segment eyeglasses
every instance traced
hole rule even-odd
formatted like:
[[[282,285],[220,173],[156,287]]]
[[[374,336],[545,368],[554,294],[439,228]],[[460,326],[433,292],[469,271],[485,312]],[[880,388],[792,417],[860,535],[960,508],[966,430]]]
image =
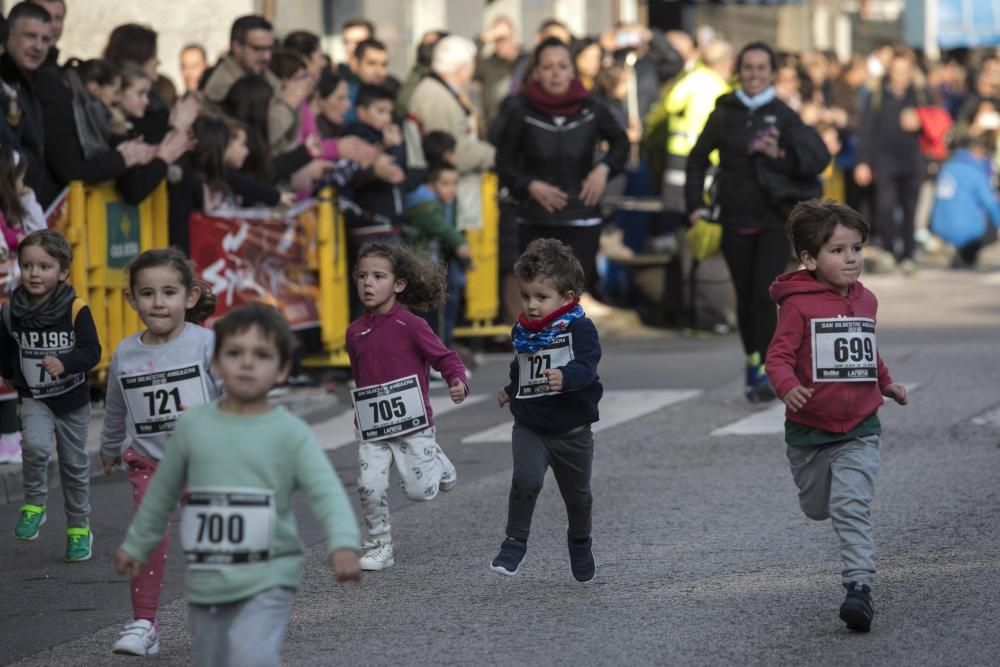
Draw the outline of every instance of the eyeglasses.
[[[274,47],[273,43],[268,45],[256,45],[249,43],[243,45],[257,53],[268,53],[273,51]]]

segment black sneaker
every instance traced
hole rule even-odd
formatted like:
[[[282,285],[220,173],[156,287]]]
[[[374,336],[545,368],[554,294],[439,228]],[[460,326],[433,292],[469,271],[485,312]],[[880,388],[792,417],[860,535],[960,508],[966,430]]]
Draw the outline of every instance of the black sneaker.
[[[507,537],[501,545],[499,553],[489,566],[491,570],[500,574],[508,576],[514,576],[518,573],[526,553],[526,542],[521,541],[511,537]]]
[[[588,582],[594,578],[596,569],[596,563],[592,551],[592,541],[589,537],[586,542],[580,543],[575,543],[572,539],[568,539],[568,544],[571,568],[573,575],[578,582]]]
[[[849,629],[861,632],[869,632],[874,613],[871,595],[871,588],[867,585],[856,583],[844,584],[847,591],[846,597],[840,608],[840,617],[846,624]]]

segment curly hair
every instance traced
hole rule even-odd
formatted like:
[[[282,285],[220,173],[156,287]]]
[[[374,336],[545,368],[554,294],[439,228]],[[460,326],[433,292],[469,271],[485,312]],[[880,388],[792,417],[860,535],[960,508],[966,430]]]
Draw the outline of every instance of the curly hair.
[[[185,320],[197,324],[201,324],[215,313],[217,298],[208,283],[198,278],[194,263],[177,248],[162,248],[148,250],[135,257],[125,269],[130,290],[134,290],[139,273],[146,269],[158,267],[168,267],[174,269],[179,275],[181,283],[188,292],[197,286],[201,293],[196,303],[185,312]]]
[[[563,294],[573,290],[578,295],[583,291],[585,280],[583,268],[570,246],[556,239],[548,238],[540,238],[532,241],[515,263],[514,274],[521,281],[530,282],[540,278],[545,278],[551,281],[556,291]]]
[[[406,281],[405,289],[396,298],[414,312],[429,312],[442,305],[445,301],[447,286],[445,268],[417,254],[408,247],[379,242],[373,242],[363,245],[358,254],[357,263],[367,257],[380,257],[389,261],[394,279]]]

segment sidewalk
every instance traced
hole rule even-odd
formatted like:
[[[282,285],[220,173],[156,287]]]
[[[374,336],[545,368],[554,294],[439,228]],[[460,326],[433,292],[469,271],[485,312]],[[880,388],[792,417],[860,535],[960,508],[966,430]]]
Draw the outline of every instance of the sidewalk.
[[[336,395],[321,388],[287,388],[287,393],[274,397],[274,403],[285,406],[288,410],[309,422],[314,422],[327,417],[332,409],[336,407],[340,402]],[[16,503],[23,500],[22,468],[21,464],[0,464],[0,504]],[[92,415],[87,441],[87,450],[90,456],[90,473],[93,477],[103,474],[99,455],[100,439],[104,411],[103,404],[93,404]],[[55,454],[49,466],[48,481],[49,489],[60,487],[60,479]]]

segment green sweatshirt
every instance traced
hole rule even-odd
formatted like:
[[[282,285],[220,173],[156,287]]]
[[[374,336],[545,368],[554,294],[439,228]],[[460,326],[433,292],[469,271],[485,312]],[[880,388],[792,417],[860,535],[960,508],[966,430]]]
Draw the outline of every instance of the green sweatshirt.
[[[328,553],[341,549],[360,549],[360,530],[343,487],[307,424],[280,406],[258,416],[238,416],[221,411],[216,403],[190,408],[178,420],[170,442],[122,545],[123,550],[137,560],[145,561],[162,537],[169,518],[183,492],[187,489],[181,528],[182,539],[189,564],[185,591],[189,602],[203,605],[236,602],[275,587],[297,588],[304,554],[291,504],[293,490],[304,489],[314,513],[325,527]]]

